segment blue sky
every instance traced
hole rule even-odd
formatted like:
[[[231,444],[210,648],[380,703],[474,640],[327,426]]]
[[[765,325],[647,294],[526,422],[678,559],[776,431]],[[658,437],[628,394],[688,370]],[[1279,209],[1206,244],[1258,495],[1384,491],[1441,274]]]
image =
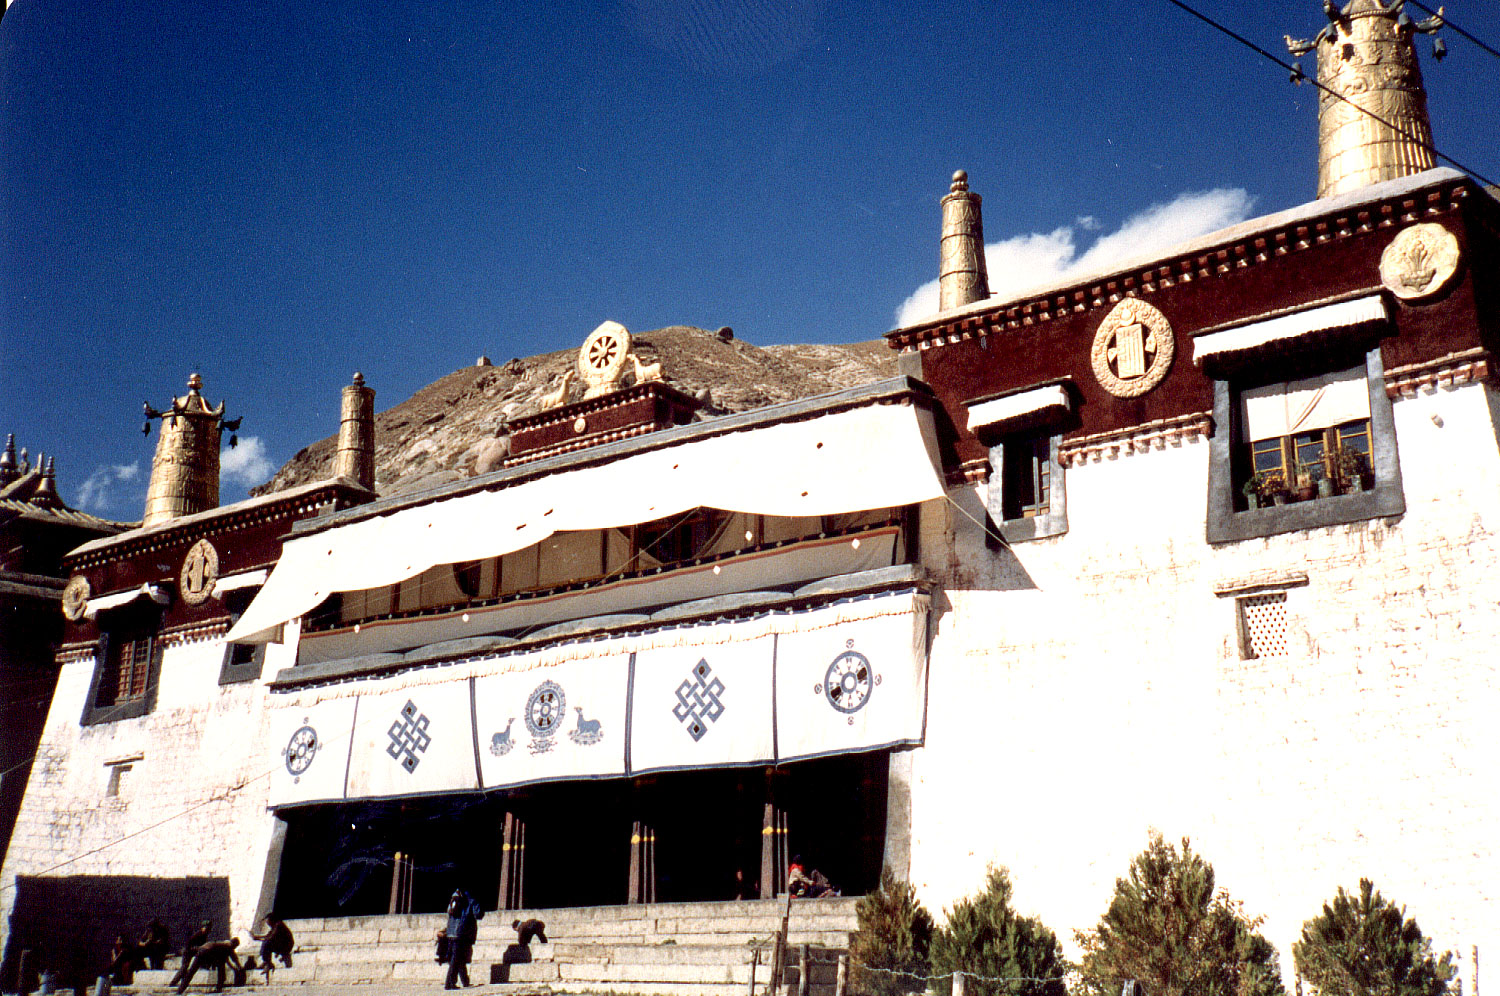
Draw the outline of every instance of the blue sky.
[[[911,314],[936,273],[938,205],[953,169],[966,168],[983,201],[995,277],[1046,275],[1310,200],[1315,182],[1316,92],[1162,0],[1125,4],[843,4],[810,0],[633,0],[536,6],[454,0],[432,5],[333,2],[150,5],[81,0],[14,0],[0,27],[0,431],[56,456],[63,497],[112,518],[138,519],[155,438],[140,435],[140,402],[164,406],[194,369],[245,424],[223,495],[230,502],[305,445],[337,430],[338,391],[359,368],[385,408],[459,366],[575,346],[605,318],[639,332],[669,324],[728,325],[755,344],[874,339]],[[1435,66],[1421,42],[1438,148],[1490,175],[1500,173],[1499,61],[1449,31],[1450,59]],[[1280,54],[1282,33],[1310,36],[1323,19],[1315,0],[1201,1],[1200,8]],[[1500,48],[1500,7],[1492,0],[1457,0],[1446,7],[1457,24]]]

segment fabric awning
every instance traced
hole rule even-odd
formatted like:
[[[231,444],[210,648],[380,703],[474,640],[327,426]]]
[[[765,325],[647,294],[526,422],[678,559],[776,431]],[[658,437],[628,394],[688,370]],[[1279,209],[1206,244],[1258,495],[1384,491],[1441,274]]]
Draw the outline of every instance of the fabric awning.
[[[394,584],[440,564],[491,558],[528,547],[559,531],[603,529],[655,520],[702,506],[746,513],[793,517],[844,513],[913,504],[945,494],[930,411],[915,405],[886,404],[865,406],[798,421],[754,427],[639,453],[607,463],[527,480],[511,486],[444,499],[289,540],[267,583],[226,638],[231,642],[266,642],[280,624],[308,612],[331,594]]]
[[[231,591],[264,585],[270,573],[265,569],[260,569],[217,579],[212,592],[216,598]]]
[[[1070,410],[1071,403],[1066,389],[1058,383],[968,405],[968,426],[971,432],[986,428],[1001,427],[1024,417],[1036,415],[1052,410],[1062,414]]]
[[[1193,338],[1194,363],[1201,365],[1205,358],[1248,352],[1275,342],[1288,340],[1327,330],[1364,325],[1389,320],[1385,299],[1380,295],[1369,296],[1307,309]]]
[[[87,603],[85,611],[85,618],[93,619],[99,612],[124,606],[138,599],[146,598],[165,606],[170,600],[170,596],[164,588],[156,584],[146,583],[138,588],[90,599]]]

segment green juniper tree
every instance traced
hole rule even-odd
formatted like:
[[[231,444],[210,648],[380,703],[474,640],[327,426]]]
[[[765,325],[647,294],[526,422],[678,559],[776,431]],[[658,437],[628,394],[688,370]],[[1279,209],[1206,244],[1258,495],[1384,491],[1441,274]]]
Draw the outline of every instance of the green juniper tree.
[[[1056,934],[1035,917],[1021,917],[1012,906],[1013,888],[1006,869],[990,867],[983,892],[956,904],[948,914],[946,925],[932,939],[932,971],[940,977],[934,987],[940,996],[951,993],[951,972],[960,971],[982,978],[966,978],[967,996],[1067,996],[1064,981],[1066,966]],[[985,979],[1008,980],[994,983]]]
[[[1434,958],[1430,940],[1425,938],[1414,919],[1405,918],[1405,909],[1382,897],[1369,879],[1360,879],[1358,896],[1347,893],[1340,886],[1331,904],[1324,904],[1322,913],[1304,923],[1301,939],[1293,945],[1293,958],[1298,972],[1320,996],[1445,996],[1456,971],[1450,952]]]
[[[883,870],[879,889],[861,898],[857,906],[858,928],[850,942],[852,972],[851,983],[853,991],[871,996],[901,996],[908,993],[919,993],[926,990],[930,947],[934,929],[933,918],[917,899],[915,889],[910,883],[898,881],[889,870]]]
[[[1116,996],[1125,980],[1139,981],[1147,996],[1284,996],[1276,950],[1257,930],[1262,920],[1247,917],[1239,904],[1222,891],[1216,893],[1214,869],[1183,840],[1181,852],[1154,832],[1147,848],[1131,862],[1128,877],[1117,879],[1112,901],[1097,927],[1074,935],[1084,953],[1078,971],[1084,989],[1095,996]]]

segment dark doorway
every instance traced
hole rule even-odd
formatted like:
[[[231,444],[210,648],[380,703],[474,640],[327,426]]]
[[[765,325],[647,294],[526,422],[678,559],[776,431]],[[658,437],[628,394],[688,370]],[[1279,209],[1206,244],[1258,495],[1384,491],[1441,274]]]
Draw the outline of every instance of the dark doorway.
[[[771,802],[786,814],[790,852],[803,855],[807,868],[820,870],[846,895],[858,895],[878,885],[885,841],[888,752],[815,759],[768,769],[762,767],[664,773],[632,779],[551,783],[500,793],[302,807],[281,811],[287,826],[275,906],[286,918],[389,913],[395,853],[407,854],[413,866],[412,913],[441,912],[454,888],[462,885],[487,909],[497,909],[505,813],[524,822],[523,905],[534,908],[616,905],[628,900],[632,824],[637,821],[654,833],[655,898],[660,902],[718,901],[757,896],[765,803]]]

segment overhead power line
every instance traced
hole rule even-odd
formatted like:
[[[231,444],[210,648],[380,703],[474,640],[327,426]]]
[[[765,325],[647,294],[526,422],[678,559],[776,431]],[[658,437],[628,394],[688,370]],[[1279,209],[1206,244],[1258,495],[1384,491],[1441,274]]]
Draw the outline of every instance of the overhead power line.
[[[1425,148],[1438,158],[1447,162],[1488,186],[1500,185],[1477,170],[1438,150],[1431,142],[1422,139],[1349,99],[1313,78],[1304,76],[1299,67],[1289,63],[1180,0],[1166,0],[1181,9],[1286,70],[1295,79],[1304,79],[1326,94],[1346,103],[1410,141]]]
[[[1443,13],[1443,25],[1476,45],[1494,57],[1500,60],[1500,51],[1486,43],[1450,20],[1447,15]],[[1439,16],[1438,12],[1416,0],[1407,0],[1413,5],[1433,16]]]

